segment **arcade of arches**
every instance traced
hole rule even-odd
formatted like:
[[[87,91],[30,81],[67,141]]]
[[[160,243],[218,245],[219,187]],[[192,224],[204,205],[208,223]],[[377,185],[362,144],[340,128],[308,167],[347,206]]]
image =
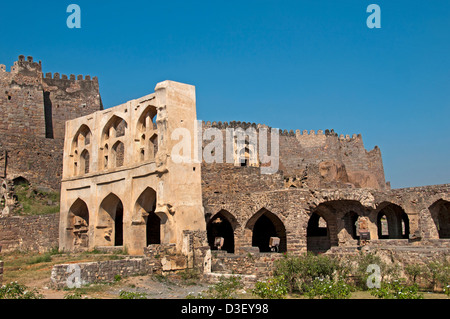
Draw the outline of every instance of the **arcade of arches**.
[[[222,209],[207,219],[207,227],[208,243],[211,250],[221,249],[229,253],[235,253],[244,247],[257,247],[260,252],[285,252],[299,249],[320,253],[327,252],[330,248],[339,246],[356,247],[360,244],[360,232],[369,232],[371,241],[382,241],[386,239],[409,239],[411,234],[410,225],[412,217],[399,205],[387,202],[380,203],[376,208],[369,208],[354,200],[334,200],[322,203],[311,209],[303,221],[291,228],[290,222],[281,214],[274,213],[264,208],[255,213],[246,220],[242,220],[230,210]],[[450,205],[448,201],[440,200],[430,207],[430,212],[438,230],[439,238],[450,238]],[[279,246],[275,249],[270,248],[269,242],[272,237],[280,238]],[[223,245],[219,249],[215,244],[215,238],[223,238]],[[295,246],[291,243],[299,241],[300,245]],[[304,228],[304,232],[298,230]],[[363,227],[363,222],[367,224]],[[296,237],[296,233],[301,235]]]
[[[313,209],[308,216],[307,222],[304,226],[306,237],[306,250],[314,252],[325,252],[334,246],[354,246],[358,244],[360,228],[359,223],[361,217],[365,216],[372,221],[372,240],[395,239],[408,239],[410,234],[410,223],[408,215],[401,206],[391,203],[382,203],[376,210],[369,210],[356,201],[341,200],[322,203]],[[212,250],[222,250],[228,253],[235,253],[242,247],[257,247],[260,252],[287,252],[290,238],[288,234],[286,222],[275,213],[263,207],[244,222],[239,222],[236,216],[232,213],[223,209],[213,215],[206,218],[206,230],[208,244]],[[125,212],[120,198],[114,194],[110,194],[101,201],[96,228],[105,230],[100,234],[106,234],[94,239],[103,246],[122,246],[124,241],[123,221]],[[145,245],[161,244],[164,236],[164,217],[155,213],[156,203],[156,193],[153,189],[148,187],[139,197],[135,204],[134,214],[141,216],[145,227]],[[83,200],[77,199],[71,207],[68,215],[70,228],[72,232],[73,245],[78,249],[85,249],[89,247],[89,209]],[[430,213],[434,220],[440,238],[450,238],[450,202],[438,199],[430,208]],[[279,244],[275,247],[270,246],[271,238],[279,238]],[[222,246],[218,247],[214,241],[218,238],[223,238]]]

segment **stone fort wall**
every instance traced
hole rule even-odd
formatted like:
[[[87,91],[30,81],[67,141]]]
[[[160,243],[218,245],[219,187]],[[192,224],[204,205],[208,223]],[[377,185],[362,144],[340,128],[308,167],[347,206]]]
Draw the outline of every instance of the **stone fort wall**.
[[[264,125],[252,123],[228,122],[202,122],[203,148],[214,139],[205,139],[205,131],[211,128],[219,129],[222,133],[223,149],[224,149],[222,163],[212,163],[202,162],[202,185],[204,194],[243,191],[263,191],[275,189],[283,189],[287,187],[298,188],[370,188],[385,190],[391,187],[385,181],[384,171],[380,149],[376,147],[368,152],[364,147],[361,135],[345,136],[336,134],[333,130],[319,131],[286,131],[279,130],[279,169],[275,174],[267,175],[261,174],[259,167],[263,165],[258,157],[258,163],[242,166],[235,163],[227,163],[226,156],[226,147],[227,136],[226,131],[232,129],[255,129],[258,142],[260,128],[272,129]],[[267,133],[267,147],[270,154],[271,147],[271,136]]]
[[[65,121],[89,114],[95,111],[103,109],[99,88],[98,79],[94,77],[78,75],[64,75],[47,73],[43,75],[41,61],[37,62],[30,56],[26,58],[22,54],[8,72],[5,65],[0,65],[0,115],[3,119],[0,123],[0,178],[13,179],[19,177],[26,178],[33,186],[42,186],[59,191],[62,172],[63,145],[65,128]]]

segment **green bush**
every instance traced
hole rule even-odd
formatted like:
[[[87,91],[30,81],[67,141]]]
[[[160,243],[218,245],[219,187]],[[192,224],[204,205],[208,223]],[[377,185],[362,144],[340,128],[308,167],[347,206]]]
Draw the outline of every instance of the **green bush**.
[[[436,261],[430,262],[426,264],[426,271],[425,276],[429,281],[433,290],[435,289],[437,285],[446,286],[450,283],[450,263],[444,259],[443,261]]]
[[[334,281],[328,278],[322,278],[316,277],[311,284],[305,287],[305,293],[309,298],[332,299],[346,299],[350,297],[352,289],[350,285],[347,284],[341,279]]]
[[[78,292],[71,293],[67,293],[69,294],[64,295],[64,299],[83,299],[83,295],[82,293],[77,291]]]
[[[371,295],[379,298],[388,299],[423,299],[423,294],[419,293],[419,289],[417,284],[407,285],[405,279],[395,280],[391,282],[381,282],[381,288],[373,288],[369,290]]]
[[[0,299],[41,299],[42,297],[35,288],[31,289],[26,286],[15,281],[7,284],[0,287]]]
[[[265,281],[259,281],[255,284],[255,288],[252,291],[253,294],[260,297],[264,299],[283,299],[288,292],[287,282],[282,276],[270,278]]]
[[[450,285],[445,285],[447,286],[443,287],[443,293],[447,295],[449,298],[450,296]]]
[[[289,292],[297,291],[302,292],[313,282],[315,278],[323,278],[336,279],[343,278],[349,271],[348,267],[343,263],[338,262],[337,259],[324,255],[315,255],[311,253],[307,253],[306,255],[298,256],[293,256],[285,255],[285,258],[276,261],[275,265],[274,276],[282,276],[286,281]]]
[[[380,257],[375,255],[371,253],[361,253],[353,259],[356,263],[356,267],[352,270],[357,280],[357,285],[359,289],[366,290],[368,289],[367,284],[367,280],[371,274],[367,272],[369,265],[379,265],[380,269],[381,280],[393,280],[399,278],[400,267],[396,264],[389,265],[382,261]]]
[[[133,292],[125,291],[121,290],[119,293],[119,298],[122,299],[147,299],[147,294],[145,293]]]
[[[229,277],[221,276],[218,282],[210,287],[205,293],[201,293],[197,296],[190,294],[185,298],[190,299],[235,299],[237,296],[237,291],[243,288],[244,286],[241,280],[241,277],[237,276],[231,276]]]
[[[413,284],[416,283],[417,279],[423,276],[426,272],[426,268],[423,266],[419,264],[410,264],[405,267],[405,272],[409,277],[410,280]]]

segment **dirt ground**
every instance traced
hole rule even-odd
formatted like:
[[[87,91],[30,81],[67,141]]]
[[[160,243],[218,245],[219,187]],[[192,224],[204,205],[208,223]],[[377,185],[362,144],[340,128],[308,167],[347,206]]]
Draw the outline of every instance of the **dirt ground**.
[[[121,291],[143,294],[149,299],[184,299],[190,294],[195,296],[199,293],[208,290],[209,285],[201,282],[195,276],[186,278],[179,274],[173,274],[165,276],[159,275],[135,276],[122,278],[113,283],[103,283],[93,284],[73,290],[53,289],[50,281],[51,271],[54,265],[64,263],[70,263],[87,262],[121,258],[125,255],[103,254],[69,254],[51,253],[43,254],[16,252],[14,253],[0,255],[0,259],[4,261],[3,284],[16,281],[30,288],[36,288],[45,299],[63,299],[68,296],[75,295],[79,298],[112,299],[118,299]],[[351,299],[375,299],[367,291],[357,291],[352,294]],[[424,299],[450,299],[445,294],[424,292]],[[239,297],[244,299],[255,298],[249,291],[239,291]],[[288,299],[306,298],[303,296],[287,296]]]
[[[197,294],[206,289],[208,285],[199,283],[194,285],[184,283],[178,278],[172,276],[165,279],[156,278],[153,276],[135,276],[122,279],[118,283],[108,284],[92,284],[85,288],[78,289],[84,298],[109,299],[119,299],[119,295],[120,291],[124,291],[138,293],[144,293],[148,299],[184,299],[190,294]],[[74,290],[57,290],[48,288],[49,281],[41,283],[39,291],[46,299],[62,299],[67,295],[73,294]]]
[[[145,276],[135,276],[123,278],[113,283],[106,283],[92,284],[75,290],[53,289],[50,282],[51,271],[54,265],[64,263],[86,262],[122,258],[126,256],[99,254],[41,254],[17,252],[0,256],[0,259],[4,261],[4,269],[3,284],[15,281],[25,285],[30,288],[36,288],[41,295],[46,299],[63,299],[66,295],[81,294],[83,298],[114,299],[118,299],[121,290],[129,292],[145,293],[147,298],[156,299],[183,299],[191,293],[196,295],[200,292],[208,289],[208,285],[200,282],[198,279],[184,279],[179,275],[175,274],[166,276],[159,275]]]

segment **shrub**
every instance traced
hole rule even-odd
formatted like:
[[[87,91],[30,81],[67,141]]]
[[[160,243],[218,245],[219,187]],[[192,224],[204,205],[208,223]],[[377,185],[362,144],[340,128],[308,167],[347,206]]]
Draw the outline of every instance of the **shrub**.
[[[412,283],[416,283],[418,277],[422,277],[426,272],[426,271],[425,267],[419,264],[410,264],[405,267],[405,273],[409,276],[410,280]]]
[[[405,280],[394,280],[391,282],[382,282],[380,288],[376,288],[370,289],[370,294],[376,297],[386,299],[423,299],[423,295],[419,293],[418,285],[416,284],[411,285],[407,285]]]
[[[398,279],[399,275],[400,267],[395,264],[389,265],[382,261],[380,257],[375,255],[371,253],[361,253],[355,258],[356,266],[353,271],[357,280],[357,284],[359,289],[367,290],[367,280],[372,273],[367,272],[369,265],[378,265],[380,268],[380,274],[382,280],[386,279],[391,280]]]
[[[255,284],[255,288],[252,291],[253,294],[258,296],[264,299],[282,299],[288,292],[287,281],[282,277],[280,276],[278,277],[269,278],[269,279],[265,281],[259,281]]]
[[[299,257],[295,256],[291,256],[286,254],[282,259],[275,261],[275,265],[274,274],[276,276],[281,276],[285,279],[289,292],[296,290],[297,286],[297,280],[299,276],[302,272],[303,264],[302,266],[302,261]]]
[[[443,293],[447,295],[449,298],[450,296],[450,285],[445,285],[447,286],[443,287]]]
[[[35,288],[31,289],[24,285],[20,284],[17,281],[1,286],[0,289],[0,299],[41,299],[42,297]]]
[[[442,285],[443,287],[447,286],[450,282],[450,263],[445,260],[441,262],[437,261],[430,262],[426,264],[426,273],[425,277],[429,279],[431,285],[433,290],[435,289],[438,284]]]
[[[64,299],[83,299],[83,297],[82,293],[77,291],[78,292],[71,293],[73,294],[69,293],[65,295],[64,294]]]
[[[189,299],[235,299],[238,290],[243,288],[244,286],[241,281],[241,277],[237,276],[232,276],[228,277],[222,276],[219,278],[219,282],[211,286],[205,293],[201,293],[197,296],[190,294],[185,298]]]
[[[282,276],[286,281],[289,292],[298,291],[302,292],[308,286],[318,277],[321,278],[338,279],[348,273],[348,267],[343,264],[338,262],[337,259],[323,255],[315,255],[311,253],[307,253],[306,255],[300,256],[292,256],[286,255],[286,257],[276,261],[274,273],[275,276]]]
[[[133,292],[125,291],[121,290],[119,293],[119,298],[122,299],[147,299],[147,294],[145,293]]]
[[[198,271],[194,269],[186,269],[186,270],[179,272],[179,274],[185,285],[194,285],[199,281],[200,277],[200,275]]]
[[[309,298],[332,299],[346,299],[350,297],[352,291],[351,286],[345,283],[344,280],[340,279],[336,281],[333,281],[328,278],[322,278],[316,277],[311,284],[305,287],[305,293]]]

